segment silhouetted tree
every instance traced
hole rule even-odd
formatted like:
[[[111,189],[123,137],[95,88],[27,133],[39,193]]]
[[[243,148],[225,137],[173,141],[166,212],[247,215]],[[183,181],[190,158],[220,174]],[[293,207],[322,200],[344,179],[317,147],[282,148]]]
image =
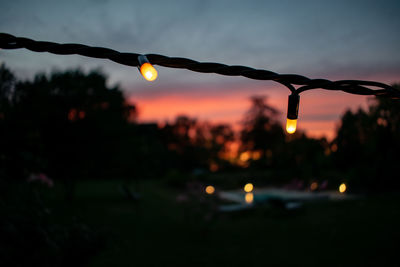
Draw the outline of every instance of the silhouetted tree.
[[[230,163],[229,165],[224,159],[226,154],[230,152],[229,149],[229,144],[236,141],[235,134],[231,126],[227,124],[220,124],[216,125],[212,125],[209,131],[210,135],[210,145],[209,145],[211,169],[215,166],[219,169],[224,167],[229,167]]]
[[[280,163],[279,167],[290,169],[292,174],[298,178],[301,177],[307,180],[318,180],[317,178],[321,177],[331,166],[328,158],[326,154],[326,151],[329,146],[328,141],[324,138],[319,139],[306,137],[306,134],[300,132],[287,141],[285,146],[284,153],[281,154],[279,158]]]
[[[16,79],[12,73],[8,70],[3,63],[0,67],[0,177],[12,177],[10,176],[23,177],[23,167],[17,163],[22,161],[23,157],[22,151],[18,151],[18,145],[16,148],[10,141],[16,137],[13,133],[9,131],[9,128],[12,123],[12,118],[13,94],[15,89]]]
[[[230,125],[226,124],[212,124],[208,122],[204,122],[202,123],[198,123],[196,127],[196,134],[194,137],[194,145],[199,147],[203,147],[206,154],[204,154],[207,164],[211,171],[215,171],[223,169],[230,166],[230,164],[226,159],[229,152],[229,145],[235,141],[235,135],[233,130]]]
[[[70,186],[72,195],[74,182],[76,178],[104,177],[111,174],[108,171],[118,159],[114,157],[124,145],[119,138],[126,129],[128,122],[134,120],[136,116],[135,106],[127,104],[121,90],[117,87],[109,88],[106,84],[106,77],[96,70],[86,74],[79,70],[62,72],[54,72],[48,77],[44,75],[37,75],[33,81],[17,82],[10,90],[9,85],[11,78],[1,84],[2,92],[1,101],[9,99],[10,110],[4,116],[2,126],[6,128],[2,140],[7,143],[3,150],[6,155],[5,158],[13,163],[6,168],[11,176],[26,177],[33,172],[45,172],[53,178],[64,180]],[[3,68],[1,73],[7,73]]]
[[[175,152],[177,167],[186,170],[191,170],[198,168],[208,169],[211,165],[220,167],[226,163],[221,157],[221,153],[225,152],[227,143],[233,141],[234,137],[233,131],[229,125],[221,124],[214,125],[207,122],[200,123],[195,119],[184,116],[178,116],[174,122],[166,124],[162,130],[164,140],[169,150]]]
[[[367,111],[360,109],[356,112],[348,111],[342,117],[335,141],[338,151],[334,154],[336,163],[342,170],[347,171],[351,181],[355,186],[373,191],[399,189],[400,183],[397,177],[397,168],[400,157],[398,153],[400,146],[400,102],[396,100],[381,98],[372,99]],[[399,89],[399,85],[394,85],[395,88]]]
[[[243,126],[241,131],[240,138],[241,142],[240,151],[258,151],[260,154],[260,158],[262,162],[268,165],[273,164],[273,159],[281,150],[285,140],[285,136],[281,125],[278,119],[279,112],[274,108],[267,104],[266,97],[262,96],[255,96],[251,98],[252,104],[251,108],[247,112],[242,123]]]
[[[123,147],[118,154],[114,155],[118,160],[118,163],[114,165],[113,173],[119,173],[121,177],[137,180],[144,178],[153,177],[151,178],[163,176],[167,170],[174,167],[174,159],[172,153],[169,152],[163,141],[163,133],[157,124],[139,124],[129,124],[125,132],[119,136],[120,141]]]

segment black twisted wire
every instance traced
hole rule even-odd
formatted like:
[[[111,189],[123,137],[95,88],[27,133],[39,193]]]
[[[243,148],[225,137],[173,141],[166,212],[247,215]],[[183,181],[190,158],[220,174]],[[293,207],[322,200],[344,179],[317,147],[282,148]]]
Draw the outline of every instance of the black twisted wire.
[[[383,96],[395,99],[400,99],[400,91],[388,85],[381,83],[372,81],[352,80],[346,80],[332,81],[324,79],[310,79],[301,75],[291,74],[280,74],[270,71],[262,69],[255,69],[250,67],[237,65],[227,65],[219,63],[199,62],[191,59],[176,57],[171,57],[155,54],[145,54],[149,61],[153,64],[171,68],[182,68],[197,72],[208,73],[214,73],[229,76],[241,76],[257,80],[271,80],[283,84],[292,91],[292,93],[298,94],[307,90],[315,89],[338,90],[353,94]],[[117,63],[135,67],[139,65],[138,58],[141,54],[133,53],[123,53],[107,48],[86,46],[81,44],[62,44],[51,42],[37,41],[4,33],[0,33],[0,48],[5,49],[14,49],[25,48],[32,51],[39,52],[47,52],[60,55],[68,55],[75,54],[95,58],[109,59]],[[292,85],[299,85],[297,89]],[[373,87],[378,89],[368,88]]]

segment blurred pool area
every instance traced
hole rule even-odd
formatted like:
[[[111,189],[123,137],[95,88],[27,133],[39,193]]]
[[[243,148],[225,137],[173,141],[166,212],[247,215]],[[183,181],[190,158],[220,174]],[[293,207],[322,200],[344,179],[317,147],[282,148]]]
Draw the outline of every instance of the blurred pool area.
[[[265,204],[278,203],[285,209],[295,209],[301,207],[304,202],[323,201],[331,200],[336,201],[351,199],[353,199],[357,196],[349,194],[344,194],[337,191],[305,191],[291,190],[279,188],[259,188],[254,190],[251,192],[244,192],[243,190],[223,191],[219,193],[219,197],[225,200],[236,203],[220,206],[220,211],[227,212],[251,208],[256,206]]]

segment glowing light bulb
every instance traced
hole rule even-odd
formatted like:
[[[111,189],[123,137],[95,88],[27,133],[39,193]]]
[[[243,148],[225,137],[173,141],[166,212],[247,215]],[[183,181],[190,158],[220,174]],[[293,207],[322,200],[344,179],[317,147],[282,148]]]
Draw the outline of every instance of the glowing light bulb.
[[[140,67],[140,71],[144,78],[149,81],[153,81],[157,78],[158,74],[156,69],[149,63],[145,63]]]
[[[214,193],[215,192],[215,188],[211,185],[207,186],[205,190],[207,194],[211,194],[210,195]]]
[[[300,98],[298,94],[294,93],[290,95],[289,96],[288,101],[287,120],[286,126],[286,130],[289,134],[293,134],[296,130],[297,126],[297,122],[299,105],[299,100]]]
[[[296,131],[297,125],[297,119],[287,119],[286,127],[286,131],[290,134],[292,134]]]
[[[157,78],[158,74],[157,70],[153,67],[149,61],[146,56],[141,55],[141,56],[138,57],[139,66],[138,67],[142,75],[145,79],[149,81],[153,81]]]
[[[346,192],[347,188],[346,184],[345,183],[341,183],[343,184],[340,184],[339,188],[339,192],[343,194],[344,193]]]
[[[254,188],[254,187],[252,183],[247,183],[244,187],[244,191],[248,193],[252,192]]]

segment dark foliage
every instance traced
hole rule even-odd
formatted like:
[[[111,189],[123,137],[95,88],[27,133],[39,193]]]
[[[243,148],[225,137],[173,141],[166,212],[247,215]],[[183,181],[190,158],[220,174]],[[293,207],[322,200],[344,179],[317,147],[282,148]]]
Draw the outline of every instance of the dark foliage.
[[[400,101],[381,98],[371,100],[368,110],[360,109],[354,112],[348,111],[344,114],[334,142],[337,147],[337,151],[334,155],[337,166],[343,170],[349,173],[349,178],[356,187],[371,191],[386,191],[399,190],[400,186],[400,181],[398,178],[397,169],[400,157],[398,152],[400,148]],[[399,88],[399,86],[395,84],[395,88]]]
[[[137,113],[134,105],[128,104],[120,88],[107,86],[106,76],[97,70],[86,74],[80,70],[55,72],[50,75],[37,75],[33,81],[17,81],[13,74],[3,65],[0,69],[0,177],[25,180],[33,173],[44,173],[53,179],[64,181],[67,186],[67,197],[73,198],[75,180],[95,178],[120,178],[139,179],[147,177],[161,177],[168,173],[199,173],[241,169],[272,171],[287,179],[319,180],[330,176],[329,172],[352,181],[354,188],[366,189],[377,188],[384,190],[398,188],[398,182],[395,176],[398,158],[400,122],[398,101],[378,98],[372,102],[368,111],[346,112],[333,144],[324,139],[313,139],[300,132],[290,136],[284,133],[277,110],[267,104],[266,97],[253,97],[251,107],[244,117],[240,134],[239,158],[234,159],[228,152],[228,145],[238,141],[230,125],[214,125],[184,116],[177,117],[175,121],[167,124],[161,128],[155,124],[136,124]]]
[[[182,170],[189,171],[195,169],[204,169],[208,170],[211,165],[218,166],[219,169],[229,164],[219,156],[227,150],[227,143],[234,141],[234,133],[232,129],[229,125],[222,124],[212,125],[208,123],[203,123],[199,122],[195,119],[184,116],[180,116],[172,123],[166,124],[162,129],[162,133],[164,142],[173,153],[176,159],[175,163],[177,168]]]
[[[40,266],[47,267],[85,266],[90,259],[105,247],[105,236],[91,228],[74,217],[70,217],[61,221],[53,217],[52,212],[41,198],[39,192],[40,188],[31,185],[13,184],[7,184],[7,192],[3,190],[0,199],[0,259],[2,266],[16,267],[31,266]],[[4,180],[2,184],[4,189]]]
[[[299,130],[293,135],[289,136],[285,134],[281,124],[278,119],[279,112],[267,104],[266,97],[252,97],[252,106],[246,114],[243,121],[243,128],[241,132],[241,142],[240,153],[249,153],[247,163],[250,168],[276,170],[292,177],[301,177],[307,179],[306,177],[313,177],[321,175],[321,169],[325,168],[329,165],[327,157],[324,152],[329,143],[324,139],[315,139],[309,138]]]

